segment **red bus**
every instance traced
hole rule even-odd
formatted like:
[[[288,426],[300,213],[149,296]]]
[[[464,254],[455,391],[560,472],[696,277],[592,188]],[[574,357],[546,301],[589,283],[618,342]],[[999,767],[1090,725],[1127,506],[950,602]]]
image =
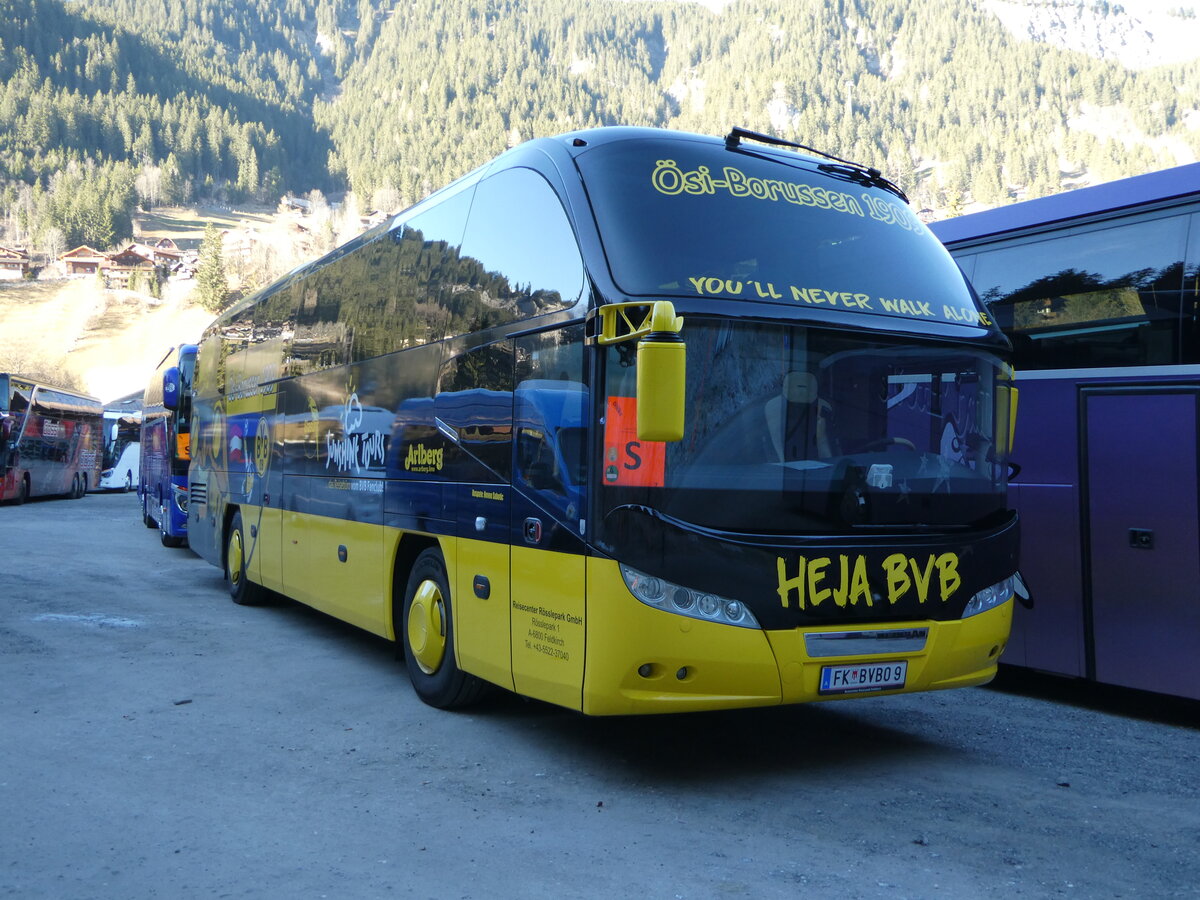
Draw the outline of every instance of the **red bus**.
[[[14,501],[19,504],[30,497],[52,495],[79,498],[99,484],[103,459],[103,406],[99,400],[86,394],[41,384],[19,375],[0,373],[0,501]]]

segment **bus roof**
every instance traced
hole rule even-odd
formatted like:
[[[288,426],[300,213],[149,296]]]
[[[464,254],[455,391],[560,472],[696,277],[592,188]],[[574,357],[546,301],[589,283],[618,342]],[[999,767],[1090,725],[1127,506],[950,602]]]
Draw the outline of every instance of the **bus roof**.
[[[942,242],[948,245],[1080,218],[1116,213],[1124,209],[1160,203],[1165,204],[1200,194],[1200,162],[1097,185],[932,223],[928,226]]]

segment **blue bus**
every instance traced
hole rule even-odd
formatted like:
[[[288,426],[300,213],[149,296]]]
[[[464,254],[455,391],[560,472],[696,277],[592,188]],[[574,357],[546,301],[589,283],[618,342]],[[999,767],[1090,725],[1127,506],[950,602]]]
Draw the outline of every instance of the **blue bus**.
[[[1022,469],[1009,487],[1011,501],[1022,517],[1021,566],[1038,601],[1033,609],[1017,609],[1005,664],[1200,700],[1200,493],[1197,482],[1200,410],[1200,164],[1193,164],[948,220],[930,226],[955,257],[993,317],[1012,340],[1020,395],[1019,440],[1013,457]]]
[[[163,546],[180,547],[187,543],[188,473],[191,456],[191,385],[196,363],[197,345],[184,344],[171,349],[160,362],[145,391],[140,431],[140,472],[138,486],[143,522],[149,528],[158,528]]]
[[[654,713],[785,704],[970,686],[992,679],[1007,639],[1016,583],[1018,525],[1006,495],[1013,402],[1007,339],[988,319],[948,254],[879,171],[739,129],[722,138],[646,129],[604,127],[525,143],[235,306],[206,329],[195,368],[188,538],[193,551],[224,571],[235,603],[278,592],[402,645],[416,695],[437,708],[463,707],[493,685],[591,715]]]

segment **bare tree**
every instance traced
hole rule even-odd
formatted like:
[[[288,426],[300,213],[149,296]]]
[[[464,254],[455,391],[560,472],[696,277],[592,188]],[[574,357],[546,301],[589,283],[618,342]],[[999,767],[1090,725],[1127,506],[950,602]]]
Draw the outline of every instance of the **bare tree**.
[[[0,350],[0,371],[18,374],[40,382],[56,386],[78,390],[86,390],[83,381],[79,373],[72,369],[66,357],[55,357],[23,351],[19,349]]]

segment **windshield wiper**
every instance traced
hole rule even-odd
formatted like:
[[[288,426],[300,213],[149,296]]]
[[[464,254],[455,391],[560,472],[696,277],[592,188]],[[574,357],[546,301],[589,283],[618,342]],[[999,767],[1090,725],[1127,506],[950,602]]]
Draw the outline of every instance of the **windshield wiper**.
[[[818,169],[829,174],[848,179],[860,184],[881,188],[894,194],[907,203],[909,199],[899,186],[885,177],[879,169],[844,159],[823,151],[799,143],[778,138],[735,126],[725,138],[726,150],[738,150],[741,140],[751,140],[771,145],[799,149],[834,161],[840,165],[818,164]]]

